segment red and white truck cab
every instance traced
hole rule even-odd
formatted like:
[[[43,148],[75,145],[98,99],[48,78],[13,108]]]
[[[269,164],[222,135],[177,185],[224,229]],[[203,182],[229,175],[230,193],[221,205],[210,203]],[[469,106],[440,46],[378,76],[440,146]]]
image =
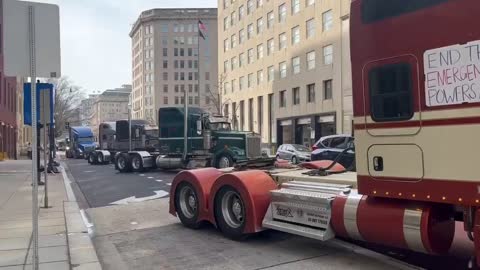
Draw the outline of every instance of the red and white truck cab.
[[[480,28],[476,22],[480,9],[480,2],[475,0],[352,0],[350,20],[356,166],[357,172],[348,172],[341,166],[330,161],[312,162],[293,168],[221,171],[211,168],[180,172],[172,184],[170,200],[170,213],[177,215],[185,226],[194,227],[205,221],[215,224],[228,237],[237,238],[269,228],[322,240],[326,240],[339,236],[432,254],[444,254],[450,249],[455,231],[455,219],[463,221],[466,233],[475,245],[475,256],[480,263],[480,171],[476,166],[480,165],[480,49]]]

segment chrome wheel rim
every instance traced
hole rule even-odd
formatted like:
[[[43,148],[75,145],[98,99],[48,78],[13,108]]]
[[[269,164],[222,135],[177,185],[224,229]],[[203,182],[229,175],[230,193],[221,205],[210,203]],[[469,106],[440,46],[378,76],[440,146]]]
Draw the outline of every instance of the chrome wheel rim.
[[[103,162],[103,155],[101,154],[100,153],[97,157],[97,161],[100,163]]]
[[[230,161],[228,157],[224,156],[222,156],[219,160],[219,168],[226,168],[230,167]]]
[[[194,190],[189,186],[185,186],[181,188],[180,193],[179,200],[180,204],[180,208],[183,214],[189,219],[194,217],[196,213],[198,207],[197,203],[198,203]]]
[[[295,157],[292,158],[292,163],[295,164],[299,163],[298,162],[297,158]]]
[[[123,157],[119,157],[118,159],[118,163],[117,161],[119,169],[124,169],[125,167],[125,159]]]
[[[140,162],[141,162],[139,158],[138,157],[134,157],[132,161],[132,167],[135,169],[139,169],[140,167]]]
[[[221,200],[221,204],[222,214],[226,222],[230,227],[234,228],[238,228],[242,226],[244,222],[244,215],[245,209],[242,201],[239,194],[233,191],[227,191]]]
[[[89,155],[89,160],[92,164],[94,160],[94,159],[92,155]]]

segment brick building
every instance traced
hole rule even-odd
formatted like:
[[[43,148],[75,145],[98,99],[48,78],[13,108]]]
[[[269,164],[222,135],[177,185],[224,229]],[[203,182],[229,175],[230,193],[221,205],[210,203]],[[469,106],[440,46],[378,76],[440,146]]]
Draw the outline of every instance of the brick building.
[[[16,151],[17,126],[16,119],[16,113],[17,109],[16,100],[16,77],[5,77],[4,68],[3,39],[0,39],[0,160],[5,157],[12,159],[17,158]],[[3,33],[3,8],[0,6],[0,33]],[[0,2],[1,5],[4,2]]]

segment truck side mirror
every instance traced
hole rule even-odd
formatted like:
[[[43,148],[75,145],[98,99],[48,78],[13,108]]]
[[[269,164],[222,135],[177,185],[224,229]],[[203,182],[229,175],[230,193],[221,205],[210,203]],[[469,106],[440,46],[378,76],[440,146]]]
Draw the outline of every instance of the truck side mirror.
[[[200,120],[198,120],[196,121],[197,135],[201,135],[202,133],[202,121]]]

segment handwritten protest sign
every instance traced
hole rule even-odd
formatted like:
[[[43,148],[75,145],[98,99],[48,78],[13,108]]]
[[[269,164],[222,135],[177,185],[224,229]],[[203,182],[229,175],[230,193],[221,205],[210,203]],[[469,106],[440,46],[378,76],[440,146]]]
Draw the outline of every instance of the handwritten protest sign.
[[[426,105],[430,107],[480,102],[480,40],[461,45],[456,45],[429,50],[424,53],[424,62],[426,101]]]

